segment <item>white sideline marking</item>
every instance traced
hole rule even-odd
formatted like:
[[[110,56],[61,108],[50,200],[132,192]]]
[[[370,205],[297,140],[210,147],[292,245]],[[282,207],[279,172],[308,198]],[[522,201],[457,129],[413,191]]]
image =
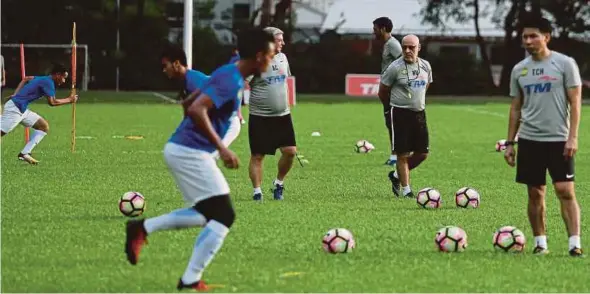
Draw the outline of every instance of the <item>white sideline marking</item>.
[[[506,118],[507,116],[504,114],[489,111],[485,110],[481,110],[470,107],[461,107],[461,109],[466,110],[470,112],[482,114],[494,116],[502,118]],[[457,108],[459,108],[458,106]]]
[[[91,136],[77,136],[74,138],[79,139],[95,139],[95,137]]]
[[[159,154],[163,153],[163,150],[158,151],[154,150],[147,150],[149,151],[141,150],[138,150],[134,151],[124,151],[121,153],[126,154]]]
[[[178,104],[178,101],[172,98],[167,96],[160,93],[155,92],[151,92],[152,95],[162,99],[168,102],[175,103],[173,104]]]

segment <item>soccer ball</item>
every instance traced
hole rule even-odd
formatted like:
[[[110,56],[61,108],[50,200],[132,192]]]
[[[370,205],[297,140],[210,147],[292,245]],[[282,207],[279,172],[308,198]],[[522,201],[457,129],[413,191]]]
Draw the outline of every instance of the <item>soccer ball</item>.
[[[506,150],[507,144],[506,146],[506,141],[505,139],[501,139],[496,142],[495,149],[498,153],[499,152]]]
[[[140,215],[144,212],[146,204],[145,201],[145,197],[141,193],[137,192],[127,192],[119,199],[119,208],[120,212],[126,216],[131,217],[136,217]]]
[[[358,153],[368,153],[375,149],[374,145],[369,142],[366,140],[360,140],[356,143],[355,147],[355,151]]]
[[[338,228],[336,229],[332,229],[327,232],[322,239],[323,249],[327,252],[335,254],[338,253],[346,253],[351,252],[354,247],[355,249],[355,241],[352,234],[349,230],[342,228]]]
[[[517,228],[512,226],[504,226],[496,231],[493,236],[493,246],[497,249],[506,252],[521,252],[525,249],[526,240],[525,236],[523,232]]]
[[[456,204],[458,207],[465,208],[470,208],[468,207],[476,208],[479,206],[480,200],[480,196],[478,192],[474,189],[469,187],[464,187],[460,189],[455,193]]]
[[[454,226],[446,226],[437,231],[435,238],[435,244],[439,251],[444,252],[461,252],[465,250],[467,246],[467,236],[465,232],[462,228]]]
[[[436,189],[432,188],[424,188],[418,192],[416,199],[418,205],[424,208],[438,208],[441,206],[442,198],[441,200],[441,195]]]

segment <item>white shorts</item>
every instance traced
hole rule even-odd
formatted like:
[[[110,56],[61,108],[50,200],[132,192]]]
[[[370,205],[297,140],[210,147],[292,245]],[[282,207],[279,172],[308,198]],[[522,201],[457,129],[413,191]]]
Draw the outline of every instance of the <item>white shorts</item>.
[[[24,113],[19,110],[13,102],[12,100],[9,100],[5,103],[1,118],[0,126],[1,132],[7,133],[11,132],[19,123],[26,127],[32,127],[41,117],[36,113],[27,109]]]
[[[232,117],[230,123],[230,125],[225,135],[222,139],[223,144],[227,147],[229,147],[233,141],[237,138],[240,132],[241,128],[241,123],[239,118],[236,114],[236,116]],[[217,159],[219,159],[219,155],[217,150],[213,154],[213,156]]]
[[[229,186],[223,174],[217,165],[216,159],[213,154],[200,150],[190,148],[169,142],[164,149],[164,156],[166,163],[176,182],[183,196],[184,200],[187,205],[192,206],[201,201],[216,196],[229,194],[230,190]]]

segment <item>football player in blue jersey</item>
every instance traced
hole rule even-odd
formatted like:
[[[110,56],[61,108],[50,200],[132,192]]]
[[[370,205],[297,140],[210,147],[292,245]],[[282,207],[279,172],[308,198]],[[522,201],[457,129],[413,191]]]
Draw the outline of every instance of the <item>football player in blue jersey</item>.
[[[18,155],[18,159],[25,161],[30,164],[37,164],[40,162],[31,156],[31,152],[41,141],[47,134],[49,130],[49,123],[39,115],[28,108],[30,103],[43,97],[47,97],[48,104],[51,106],[59,106],[77,101],[78,97],[75,95],[60,99],[56,98],[56,86],[64,84],[68,76],[68,72],[66,68],[56,63],[51,71],[50,75],[29,77],[23,80],[15,92],[5,104],[4,107],[1,120],[1,137],[10,132],[20,124],[33,129],[33,133],[23,149]]]
[[[203,272],[221,247],[235,219],[235,214],[229,194],[230,188],[222,172],[216,164],[215,153],[217,152],[227,168],[236,169],[239,165],[238,157],[221,141],[230,126],[230,120],[239,107],[240,96],[244,86],[245,77],[264,71],[272,59],[275,50],[272,37],[259,29],[250,29],[241,33],[238,40],[240,59],[237,63],[223,65],[213,72],[202,88],[196,99],[188,107],[182,121],[167,143],[164,149],[164,157],[168,167],[178,186],[188,207],[176,210],[161,216],[140,220],[131,220],[127,222],[125,251],[130,264],[137,264],[140,252],[147,240],[147,236],[157,231],[195,227],[199,226],[204,228],[197,237],[190,260],[184,273],[177,284],[178,291],[186,288],[200,291],[209,289],[202,279]]]

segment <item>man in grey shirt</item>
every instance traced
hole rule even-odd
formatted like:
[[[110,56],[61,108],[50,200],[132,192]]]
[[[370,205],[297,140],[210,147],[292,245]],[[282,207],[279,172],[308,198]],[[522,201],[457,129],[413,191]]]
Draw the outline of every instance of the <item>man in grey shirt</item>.
[[[291,75],[287,57],[281,51],[284,44],[283,33],[279,28],[267,27],[265,31],[274,36],[277,52],[267,70],[251,78],[250,82],[249,121],[249,142],[251,153],[249,172],[254,190],[253,200],[261,201],[263,197],[261,188],[262,180],[262,166],[265,155],[274,155],[277,149],[281,150],[282,155],[278,163],[278,172],[272,188],[274,200],[283,200],[284,179],[291,168],[296,154],[296,141],[288,100],[287,77]]]
[[[382,75],[379,90],[379,97],[386,111],[386,122],[392,138],[395,132],[395,139],[392,143],[397,154],[398,158],[396,170],[389,173],[389,178],[392,183],[392,192],[400,197],[400,183],[403,197],[414,197],[410,187],[410,170],[415,168],[426,159],[429,149],[429,138],[425,110],[425,96],[429,85],[433,82],[432,69],[428,61],[417,56],[421,48],[418,37],[414,35],[407,35],[402,39],[403,57],[399,58],[392,62]]]
[[[384,17],[379,17],[373,21],[373,32],[376,40],[383,41],[384,43],[382,54],[381,67],[380,73],[383,74],[388,67],[393,61],[401,56],[402,52],[401,44],[391,35],[393,24],[390,18]],[[391,151],[389,159],[384,163],[387,165],[395,165],[397,161],[397,157],[394,148],[393,140],[394,138],[393,134],[390,129],[389,133],[391,145]],[[386,118],[389,114],[387,113],[389,108],[384,110]]]
[[[513,98],[511,106],[505,160],[512,167],[517,166],[516,181],[528,186],[528,216],[534,236],[535,242],[534,254],[542,255],[549,253],[547,244],[545,218],[546,173],[548,169],[561,207],[561,211],[569,236],[569,255],[574,256],[583,256],[580,238],[580,209],[575,195],[574,180],[574,157],[578,144],[578,135],[581,107],[581,78],[577,64],[572,58],[558,52],[549,50],[547,45],[551,37],[551,23],[545,18],[530,18],[523,23],[522,44],[530,55],[514,66],[511,76],[510,94]],[[514,140],[520,125],[517,157],[514,147]]]

